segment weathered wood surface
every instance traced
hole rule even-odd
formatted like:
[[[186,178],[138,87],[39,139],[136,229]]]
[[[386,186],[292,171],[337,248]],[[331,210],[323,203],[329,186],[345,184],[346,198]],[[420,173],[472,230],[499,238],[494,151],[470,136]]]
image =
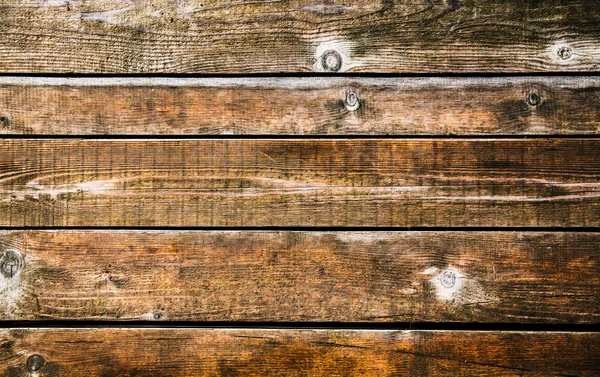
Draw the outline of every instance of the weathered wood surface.
[[[0,331],[0,373],[7,377],[43,376],[48,377],[69,376],[73,377],[110,376],[324,376],[408,376],[421,377],[454,376],[512,376],[516,377],[549,376],[597,376],[600,372],[600,333],[453,331],[344,331],[340,330],[316,331],[225,329],[13,329]]]
[[[566,226],[600,226],[600,139],[454,139],[286,140],[164,140],[2,139],[0,143],[0,225],[5,226]]]
[[[193,0],[175,3],[165,0],[116,1],[2,0],[0,4],[0,72],[35,72],[170,73],[319,72],[369,71],[376,72],[502,72],[595,71],[600,61],[600,5],[594,0],[550,0],[546,1],[496,0],[369,1],[301,0],[288,2],[270,1],[253,1]]]
[[[464,135],[525,134],[600,134],[600,79],[596,77],[460,78],[392,78],[388,79],[342,78],[212,78],[206,79],[174,78],[56,78],[0,77],[0,132],[6,134],[175,134],[377,134],[400,135],[412,134],[433,135],[460,134]]]
[[[333,232],[113,231],[5,231],[0,234],[0,320],[70,319],[178,321],[389,322],[453,321],[468,322],[541,323],[598,323],[600,319],[600,233],[468,232]]]

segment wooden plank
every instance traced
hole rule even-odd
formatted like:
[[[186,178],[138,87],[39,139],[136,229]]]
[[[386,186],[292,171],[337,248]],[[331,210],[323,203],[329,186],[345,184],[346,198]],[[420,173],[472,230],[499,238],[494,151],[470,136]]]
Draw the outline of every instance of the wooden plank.
[[[181,78],[58,78],[0,77],[0,132],[7,134],[240,134],[301,134],[305,135],[336,134],[438,135],[593,134],[600,134],[600,77],[453,78],[391,78],[387,79],[361,78],[215,78],[203,79]]]
[[[551,323],[600,323],[600,233],[468,232],[342,232],[116,231],[62,230],[58,231],[3,231],[0,235],[1,320],[77,319],[96,320],[318,322],[454,322]]]
[[[455,376],[512,376],[516,377],[549,376],[597,376],[600,372],[600,333],[458,331],[358,331],[326,330],[316,331],[225,329],[13,329],[0,331],[0,338],[3,346],[0,350],[0,371],[4,377],[17,377],[35,375],[52,377],[61,376],[239,376],[410,376],[418,377]]]
[[[158,140],[0,139],[0,226],[372,226],[600,226],[600,139],[568,139],[456,139],[246,140]]]
[[[2,0],[0,4],[0,72],[69,73],[211,73],[294,72],[500,72],[597,71],[600,60],[600,4],[587,0],[520,1],[472,0],[461,1],[448,0],[381,2],[359,0],[347,2],[300,0],[285,3],[274,1],[229,2],[221,0],[192,0],[174,3],[167,0],[114,1]]]

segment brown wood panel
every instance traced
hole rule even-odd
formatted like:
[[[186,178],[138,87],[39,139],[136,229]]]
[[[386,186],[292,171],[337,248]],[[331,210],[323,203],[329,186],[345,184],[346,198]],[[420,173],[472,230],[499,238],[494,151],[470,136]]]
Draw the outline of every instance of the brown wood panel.
[[[0,139],[0,225],[6,226],[473,226],[600,226],[600,139],[434,139],[270,140],[164,140]]]
[[[0,233],[0,320],[62,320],[66,319],[179,321],[388,322],[420,322],[589,323],[598,323],[600,318],[600,233],[468,232],[343,232],[107,231],[17,231]]]
[[[598,71],[600,34],[600,7],[597,2],[586,0],[463,0],[341,1],[328,0],[252,1],[194,0],[175,2],[164,0],[115,1],[1,0],[0,5],[0,72],[63,72],[141,73],[320,72],[368,71],[379,72],[465,72]]]
[[[7,377],[35,376],[54,377],[61,376],[82,377],[99,376],[345,376],[406,376],[425,377],[448,376],[512,376],[516,377],[545,376],[597,376],[600,372],[600,333],[456,331],[316,331],[221,329],[13,329],[0,331],[0,372]]]
[[[429,135],[560,134],[598,134],[600,130],[600,80],[596,77],[572,77],[484,78],[391,78],[387,79],[361,78],[215,78],[203,79],[181,78],[56,78],[0,77],[0,132],[7,134],[294,134],[316,135],[323,134],[386,134],[390,135],[415,134]]]

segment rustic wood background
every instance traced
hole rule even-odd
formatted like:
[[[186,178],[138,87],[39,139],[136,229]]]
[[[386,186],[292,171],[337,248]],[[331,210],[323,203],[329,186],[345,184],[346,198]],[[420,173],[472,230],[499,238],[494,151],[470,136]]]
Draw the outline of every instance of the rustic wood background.
[[[207,376],[600,376],[600,3],[587,0],[241,0],[0,0],[0,377]]]

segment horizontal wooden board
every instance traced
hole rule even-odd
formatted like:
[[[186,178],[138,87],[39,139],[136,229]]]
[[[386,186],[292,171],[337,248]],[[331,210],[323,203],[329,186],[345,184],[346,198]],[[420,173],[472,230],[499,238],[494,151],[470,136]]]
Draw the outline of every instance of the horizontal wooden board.
[[[456,139],[246,140],[172,140],[0,139],[0,226],[376,226],[600,226],[600,139],[568,139]]]
[[[313,331],[228,329],[13,329],[0,331],[0,373],[7,377],[43,376],[48,377],[69,376],[73,377],[110,376],[297,376],[404,376],[425,377],[448,376],[492,376],[537,377],[558,376],[597,376],[600,372],[600,333],[453,331],[352,331],[330,330]]]
[[[500,72],[597,71],[600,60],[600,4],[587,0],[550,0],[544,1],[498,0],[410,0],[377,2],[360,0],[342,2],[333,0],[255,1],[192,0],[173,3],[167,0],[112,1],[0,0],[0,72],[103,73],[226,73],[267,72]]]
[[[596,323],[600,323],[600,233],[468,232],[317,232],[197,231],[30,231],[0,232],[0,320],[54,320],[77,319],[95,320],[317,322],[419,322]]]
[[[215,78],[203,79],[181,78],[56,78],[0,77],[0,132],[6,134],[176,134],[284,134],[315,135],[330,134],[443,135],[596,134],[600,133],[600,79],[596,77],[571,77],[480,78],[391,78],[387,79],[361,78]]]

